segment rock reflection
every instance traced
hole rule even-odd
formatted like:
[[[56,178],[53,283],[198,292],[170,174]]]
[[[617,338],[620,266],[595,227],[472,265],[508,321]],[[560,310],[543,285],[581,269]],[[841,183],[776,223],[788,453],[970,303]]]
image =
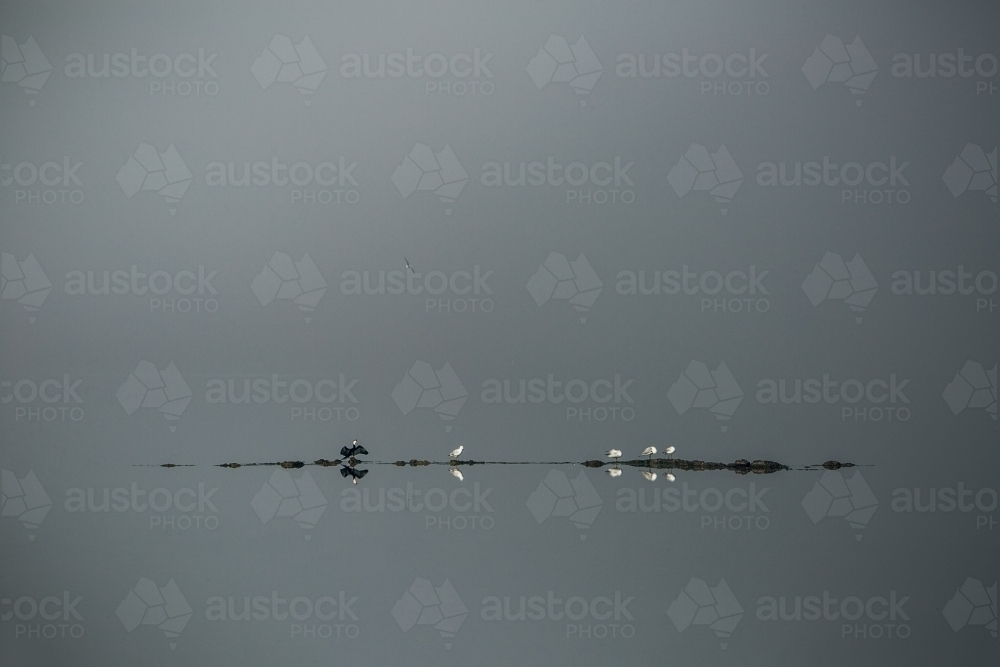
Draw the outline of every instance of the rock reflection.
[[[369,455],[368,451],[354,440],[351,447],[344,447],[340,450],[343,458],[331,460],[321,458],[313,461],[291,460],[267,462],[231,463],[215,464],[215,467],[235,469],[246,467],[277,467],[292,469],[310,466],[339,468],[341,476],[355,484],[369,473],[368,467],[363,469],[358,466],[385,466],[410,467],[447,466],[451,474],[461,481],[465,479],[461,468],[472,468],[476,466],[530,466],[579,465],[590,468],[606,468],[610,477],[620,477],[622,473],[621,466],[637,468],[647,480],[654,481],[659,476],[653,470],[663,470],[662,477],[672,483],[676,478],[672,471],[696,472],[717,471],[729,471],[740,475],[753,474],[773,474],[777,472],[825,469],[830,470],[855,467],[854,463],[830,460],[820,464],[793,467],[779,462],[761,459],[739,459],[730,463],[672,458],[675,447],[669,447],[662,452],[668,457],[652,458],[657,449],[651,447],[645,448],[642,459],[620,460],[621,452],[613,449],[606,454],[615,460],[611,462],[596,459],[579,461],[481,461],[472,459],[464,460],[456,458],[464,448],[456,449],[449,460],[437,461],[418,459],[387,461],[360,459],[357,455]],[[193,467],[193,464],[166,463],[159,466],[164,468]]]

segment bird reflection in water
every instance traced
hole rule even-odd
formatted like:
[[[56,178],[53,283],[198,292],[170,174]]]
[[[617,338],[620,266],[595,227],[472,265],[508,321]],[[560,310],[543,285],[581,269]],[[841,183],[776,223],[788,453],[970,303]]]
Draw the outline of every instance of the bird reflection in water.
[[[369,468],[358,468],[359,464],[422,467],[439,465],[447,466],[448,472],[459,481],[464,481],[470,467],[481,465],[499,466],[512,465],[542,466],[561,465],[581,465],[592,468],[608,467],[605,471],[611,478],[620,478],[623,474],[622,466],[638,468],[643,477],[651,483],[660,478],[668,482],[675,482],[674,471],[696,472],[713,471],[729,471],[738,474],[769,474],[792,470],[836,470],[857,465],[831,460],[821,464],[792,467],[774,461],[739,459],[731,463],[676,459],[672,457],[677,448],[672,445],[661,450],[665,457],[652,458],[659,451],[653,446],[644,447],[637,459],[622,461],[623,451],[616,448],[609,449],[604,455],[613,462],[598,460],[574,461],[480,461],[459,459],[466,447],[461,446],[450,452],[447,461],[434,461],[417,459],[390,461],[361,460],[356,457],[369,455],[369,451],[354,438],[351,445],[342,447],[340,451],[342,458],[334,460],[318,459],[310,463],[298,460],[289,460],[277,462],[233,463],[215,464],[219,467],[235,469],[247,466],[279,466],[283,468],[301,468],[307,466],[338,467],[342,477],[356,484],[368,474]],[[167,468],[194,467],[193,464],[165,463],[158,466]],[[658,474],[656,468],[664,472]]]
[[[358,439],[354,439],[351,447],[343,446],[340,453],[345,458],[341,463],[340,473],[343,478],[351,478],[352,484],[357,485],[358,481],[368,474],[369,469],[358,469],[356,466],[359,461],[355,458],[359,455],[369,455],[369,451],[360,445]]]

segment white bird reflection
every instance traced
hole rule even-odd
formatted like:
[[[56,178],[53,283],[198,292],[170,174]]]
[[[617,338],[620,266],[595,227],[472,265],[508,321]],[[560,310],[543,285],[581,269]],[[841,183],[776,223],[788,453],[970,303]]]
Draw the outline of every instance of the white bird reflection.
[[[462,445],[451,452],[448,461],[437,461],[420,459],[400,460],[359,460],[356,455],[367,455],[368,451],[355,439],[350,447],[344,447],[340,450],[343,458],[331,460],[320,458],[313,461],[291,460],[260,462],[212,464],[216,467],[236,469],[248,466],[280,467],[286,469],[296,469],[308,466],[337,467],[341,475],[355,484],[368,473],[369,469],[359,469],[358,465],[408,467],[420,467],[442,465],[449,467],[449,474],[464,482],[464,474],[457,466],[468,467],[475,465],[498,466],[527,466],[580,465],[591,468],[604,468],[606,473],[613,478],[622,477],[622,466],[637,467],[645,479],[651,482],[662,476],[667,482],[675,482],[675,474],[663,470],[683,470],[687,472],[726,471],[741,475],[752,474],[769,474],[792,470],[836,470],[857,465],[830,460],[823,463],[793,467],[771,460],[741,458],[729,463],[709,461],[659,458],[654,464],[651,457],[658,452],[654,446],[646,447],[641,451],[647,460],[638,459],[622,461],[622,450],[613,448],[606,451],[606,456],[614,460],[609,463],[601,460],[523,461],[493,461],[457,460],[464,450]],[[153,464],[167,468],[195,468],[198,464],[172,463]],[[677,450],[674,446],[664,448],[663,453],[669,456]],[[660,469],[659,474],[653,469]]]

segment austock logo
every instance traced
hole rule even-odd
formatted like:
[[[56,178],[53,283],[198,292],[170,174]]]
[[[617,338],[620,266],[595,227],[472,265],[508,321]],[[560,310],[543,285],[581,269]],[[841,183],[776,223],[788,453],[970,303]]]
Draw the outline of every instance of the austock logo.
[[[837,162],[827,154],[812,160],[764,161],[757,164],[756,184],[763,187],[782,188],[840,188],[840,204],[880,205],[907,204],[911,201],[910,183],[905,171],[912,163],[889,154],[888,160],[854,161]]]
[[[751,482],[745,487],[735,486],[725,490],[716,487],[694,488],[686,481],[678,485],[671,485],[665,488],[654,485],[643,485],[638,488],[624,487],[618,489],[615,504],[616,511],[623,513],[658,513],[685,514],[699,519],[700,528],[733,532],[767,530],[770,526],[769,509],[763,499],[769,491],[768,487],[758,488],[755,482]]]
[[[823,373],[818,376],[802,378],[763,378],[757,382],[756,400],[759,404],[804,406],[813,405],[839,406],[841,421],[858,423],[901,422],[909,421],[913,414],[908,406],[911,402],[906,393],[910,379],[902,378],[895,373],[889,373],[888,378],[876,377],[866,380],[849,377],[835,380],[836,374]]]
[[[997,420],[997,363],[989,370],[984,369],[983,364],[972,360],[968,360],[952,381],[946,387],[942,396],[955,416],[968,409],[983,409],[993,420]]]
[[[584,37],[582,36],[571,46],[564,37],[552,34],[526,67],[526,71],[539,91],[551,83],[567,83],[580,98],[581,107],[586,105],[586,97],[592,91],[603,71],[603,67]]]
[[[438,196],[444,204],[455,204],[469,178],[450,145],[446,144],[441,152],[436,152],[426,144],[417,143],[410,152],[396,168],[393,173],[391,179],[404,200],[417,191],[429,191]],[[450,215],[452,208],[446,208],[445,212]]]
[[[746,55],[742,53],[731,53],[724,56],[718,53],[695,54],[685,47],[678,52],[645,54],[624,53],[617,57],[616,76],[621,78],[666,79],[693,79],[699,82],[701,95],[726,96],[763,96],[769,94],[770,88],[767,79],[769,75],[763,66],[767,53],[758,55],[755,48],[751,47]]]
[[[411,482],[407,482],[406,487],[374,488],[369,486],[348,488],[341,491],[340,511],[347,513],[405,513],[409,515],[424,514],[425,530],[493,530],[495,523],[493,516],[494,510],[488,500],[494,489],[488,486],[484,491],[479,482],[474,482],[471,490],[463,485],[447,490],[440,487],[425,489],[415,488]]]
[[[160,372],[152,362],[143,360],[138,363],[135,369],[118,389],[116,397],[129,416],[140,408],[153,408],[162,413],[169,423],[178,420],[191,400],[193,395],[189,387],[172,361]],[[176,424],[170,423],[170,432],[176,431]]]
[[[990,198],[993,203],[997,203],[997,193],[998,171],[997,162],[998,154],[996,146],[988,155],[981,146],[968,142],[963,149],[943,174],[942,179],[955,199],[966,192],[982,191]]]
[[[527,283],[527,290],[539,308],[550,300],[564,300],[569,302],[579,314],[580,322],[586,323],[587,315],[602,291],[603,284],[585,256],[581,253],[575,261],[568,261],[565,255],[552,251]]]
[[[326,64],[308,36],[304,37],[299,44],[295,44],[285,35],[276,35],[252,65],[251,71],[263,90],[276,83],[292,84],[303,95],[307,108],[311,103],[311,98],[317,91],[328,70]]]
[[[40,162],[27,160],[21,161],[0,162],[0,186],[7,187],[14,186],[14,203],[31,205],[82,204],[85,198],[83,183],[77,173],[84,163],[64,155],[61,161],[51,160]]]
[[[713,371],[704,363],[694,359],[670,388],[667,394],[669,400],[679,415],[684,415],[690,408],[708,409],[720,422],[720,427],[723,432],[728,431],[728,422],[732,417],[743,398],[744,393],[724,362],[720,362],[719,366]]]
[[[616,293],[623,296],[675,296],[679,298],[692,297],[691,301],[698,300],[701,313],[725,314],[748,313],[767,313],[770,308],[769,292],[763,281],[770,274],[768,270],[759,271],[757,265],[751,264],[747,270],[721,271],[692,271],[686,263],[679,269],[644,271],[625,270],[617,273],[615,289]]]
[[[298,479],[294,478],[288,470],[278,468],[252,499],[251,506],[263,524],[268,523],[274,517],[291,517],[306,531],[313,529],[317,524],[327,505],[327,501],[316,484],[313,478],[307,470],[302,472]],[[311,533],[307,532],[303,535],[307,541],[311,539]]]
[[[998,305],[994,298],[998,285],[997,273],[991,270],[967,271],[964,264],[959,264],[953,269],[937,269],[897,270],[892,273],[891,293],[895,296],[918,297],[928,296],[961,297],[975,297],[967,300],[974,306],[976,313],[991,314],[995,312]]]
[[[581,541],[586,540],[587,535],[584,531],[592,525],[604,503],[583,470],[572,481],[562,470],[552,469],[540,483],[535,491],[529,496],[526,505],[539,525],[551,517],[565,517],[581,530],[580,537]]]
[[[846,44],[838,37],[827,35],[803,65],[802,70],[813,89],[817,89],[826,83],[843,83],[856,98],[855,105],[861,106],[862,98],[874,79],[879,68],[859,36],[856,36],[853,42]]]
[[[0,473],[0,516],[7,517],[13,517],[19,520],[25,528],[29,530],[29,541],[34,541],[36,536],[35,532],[40,526],[52,505],[51,500],[32,470],[28,471],[24,478],[18,479],[14,472],[4,469]]]
[[[400,296],[404,297],[424,295],[424,313],[492,313],[495,307],[492,297],[494,293],[489,283],[494,271],[483,271],[478,263],[469,270],[444,271],[436,270],[421,272],[408,267],[397,270],[360,271],[350,270],[341,273],[340,293],[349,296]]]
[[[277,155],[272,155],[269,160],[243,161],[229,161],[215,160],[206,165],[204,181],[207,187],[276,188],[288,193],[288,202],[294,205],[318,204],[323,205],[357,204],[360,200],[359,184],[353,172],[359,165],[359,161],[350,161],[342,155],[317,162],[306,161],[282,162]]]
[[[711,587],[702,579],[692,578],[668,608],[667,615],[678,631],[682,632],[691,626],[708,626],[719,639],[721,648],[727,648],[729,639],[742,618],[744,610],[723,578],[715,587]]]
[[[5,83],[15,83],[25,92],[28,97],[29,106],[35,106],[35,97],[41,90],[52,70],[52,66],[42,52],[34,38],[30,36],[23,44],[18,45],[15,38],[4,35],[0,39],[0,50],[2,54],[0,61],[0,68],[2,72],[0,79]]]
[[[893,77],[899,78],[938,79],[949,79],[957,77],[966,81],[973,79],[976,96],[993,96],[997,90],[996,82],[987,80],[994,78],[998,71],[998,59],[995,53],[986,52],[975,55],[966,53],[965,49],[960,47],[956,52],[922,53],[898,53],[893,55],[891,72]]]
[[[151,579],[142,576],[118,607],[116,613],[126,631],[130,633],[141,625],[153,625],[159,628],[169,640],[170,649],[176,648],[176,641],[193,614],[193,610],[172,578],[165,586],[159,586]]]
[[[449,362],[445,362],[441,369],[435,372],[428,362],[417,361],[392,391],[392,397],[404,416],[408,414],[416,408],[425,408],[432,409],[446,422],[454,421],[468,397],[468,393]],[[451,431],[452,425],[448,422],[445,427],[447,432]]]
[[[565,407],[566,420],[582,422],[624,421],[628,422],[635,419],[634,401],[629,393],[634,378],[625,378],[619,373],[592,380],[577,378],[566,379],[549,372],[545,377],[523,378],[488,378],[482,382],[481,402],[487,405],[540,405]]]
[[[827,470],[800,503],[815,525],[827,517],[843,517],[855,531],[862,531],[868,524],[878,507],[878,501],[859,470],[846,479],[840,471]],[[856,532],[855,539],[860,541],[864,535],[860,532]]]
[[[840,203],[862,205],[907,204],[912,200],[911,187],[906,171],[912,163],[893,154],[882,160],[837,162],[828,154],[812,160],[763,161],[756,164],[755,184],[767,188],[818,188],[840,188]],[[692,144],[667,175],[667,181],[680,199],[692,191],[705,191],[712,195],[720,206],[721,213],[725,214],[745,177],[724,145],[711,154],[702,144]],[[989,163],[969,156],[975,167],[963,163],[946,174],[945,180],[955,193],[964,192],[966,187],[988,191],[995,182],[995,172],[989,172]]]
[[[486,162],[481,166],[480,183],[484,187],[497,188],[546,187],[565,193],[565,203],[578,205],[631,204],[635,201],[635,183],[629,174],[634,165],[634,161],[624,161],[621,154],[607,160],[562,162],[557,156],[549,155],[542,159],[522,161],[502,161],[494,160]]]
[[[679,198],[684,197],[690,191],[706,191],[717,201],[724,216],[728,211],[728,207],[743,181],[743,174],[724,145],[720,145],[717,151],[710,153],[706,147],[700,144],[692,144],[667,175],[667,180]]]
[[[862,314],[866,310],[878,289],[878,283],[860,255],[856,253],[852,260],[845,262],[840,255],[828,251],[802,284],[802,288],[814,307],[827,300],[844,302],[855,314],[855,320],[859,325],[862,320]]]
[[[970,527],[973,523],[967,520],[968,515],[974,513],[974,525],[977,531],[982,530],[993,531],[998,521],[993,515],[998,505],[998,494],[996,489],[991,487],[969,488],[962,482],[958,482],[956,486],[944,486],[928,488],[897,488],[893,490],[891,505],[893,511],[899,513],[915,513],[922,514],[939,512],[950,514],[957,510],[967,517],[956,516],[954,520],[961,520],[963,524]]]
[[[34,324],[36,315],[51,290],[52,285],[33,254],[29,253],[24,261],[18,261],[14,255],[5,252],[0,255],[0,299],[7,300],[16,300],[25,310],[28,314],[29,323]]]
[[[193,180],[193,176],[174,146],[170,144],[165,152],[161,153],[151,144],[141,143],[117,173],[116,180],[128,198],[132,198],[139,191],[150,191],[159,193],[170,206],[170,214],[174,215],[178,204]]]
[[[446,579],[441,586],[435,587],[428,580],[418,577],[392,608],[392,615],[403,632],[408,632],[416,626],[433,626],[446,641],[453,638],[464,623],[469,611],[452,584]],[[444,644],[447,650],[453,646],[449,640]]]
[[[251,289],[262,306],[266,306],[276,299],[293,301],[305,315],[305,322],[309,323],[313,312],[326,292],[328,285],[308,253],[303,254],[303,258],[295,263],[287,253],[276,252],[254,279],[251,285]]]
[[[359,401],[354,392],[360,378],[350,378],[346,373],[339,373],[334,377],[294,377],[287,379],[278,374],[253,376],[219,377],[209,379],[206,384],[205,402],[210,405],[252,405],[274,404],[286,410],[291,421],[304,422],[356,421],[360,416]]]
[[[954,632],[958,632],[967,626],[983,626],[995,639],[997,635],[997,581],[987,589],[981,580],[968,577],[952,598],[945,605],[942,612]]]
[[[218,57],[219,53],[207,53],[204,47],[198,48],[197,52],[183,52],[177,55],[172,55],[162,52],[151,54],[140,53],[140,49],[133,47],[129,52],[105,53],[72,53],[67,56],[64,71],[66,77],[72,79],[94,78],[99,79],[116,78],[149,79],[149,95],[189,97],[194,96],[216,96],[219,91],[218,76],[213,67],[214,60]]]
[[[50,595],[40,598],[25,595],[14,598],[3,596],[0,600],[0,622],[14,621],[14,639],[81,639],[85,634],[84,619],[77,607],[83,600],[83,596],[73,597],[69,590],[64,590],[61,597]]]
[[[0,379],[0,404],[12,404],[14,421],[29,422],[80,422],[85,418],[84,402],[77,390],[83,382],[82,378],[73,379],[72,374],[64,373],[61,378],[54,377],[38,380],[28,378],[10,379]]]
[[[841,639],[908,639],[912,634],[912,629],[908,623],[910,619],[905,607],[911,596],[900,596],[896,590],[890,590],[888,595],[834,597],[829,590],[823,590],[821,595],[763,596],[757,600],[756,618],[765,622],[839,622]]]
[[[345,78],[389,79],[427,79],[424,85],[425,95],[444,95],[460,97],[468,95],[490,96],[496,91],[492,81],[493,75],[488,62],[494,57],[492,53],[483,54],[480,48],[474,48],[471,54],[462,52],[449,55],[443,53],[417,54],[413,48],[407,47],[404,52],[399,51],[388,53],[347,53],[341,56],[340,75]]]
[[[547,590],[544,595],[488,596],[481,600],[480,619],[490,622],[545,622],[565,622],[566,639],[631,639],[636,635],[635,618],[628,609],[635,596],[623,597],[621,590],[615,590],[613,596],[603,595],[588,597],[576,595],[567,598],[557,597],[554,590]]]
[[[162,487],[150,489],[142,488],[134,481],[129,488],[122,486],[113,488],[75,487],[66,490],[63,508],[67,513],[133,513],[149,517],[149,530],[214,530],[219,527],[218,510],[212,499],[218,488],[206,489],[204,482],[199,482],[197,488],[183,487],[172,490]]]
[[[71,296],[148,296],[149,312],[162,314],[215,313],[219,311],[218,292],[212,283],[219,271],[210,270],[204,265],[198,265],[196,270],[183,270],[173,273],[161,269],[147,273],[139,271],[139,265],[133,264],[127,269],[97,271],[91,270],[72,270],[65,275],[64,293]]]
[[[354,639],[360,636],[360,627],[355,623],[359,618],[352,608],[358,601],[358,596],[349,596],[343,589],[334,595],[324,595],[314,598],[306,596],[280,597],[278,591],[272,590],[269,595],[211,596],[206,600],[204,616],[208,622],[265,622],[269,621],[284,622],[290,619],[292,623],[287,624],[292,639]]]

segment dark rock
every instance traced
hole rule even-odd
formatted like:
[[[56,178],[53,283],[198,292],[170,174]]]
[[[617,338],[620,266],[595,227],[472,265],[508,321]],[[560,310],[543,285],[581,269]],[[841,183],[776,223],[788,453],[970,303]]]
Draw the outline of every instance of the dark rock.
[[[751,465],[752,471],[756,474],[765,474],[789,469],[784,465],[773,461],[765,460],[755,460]]]

